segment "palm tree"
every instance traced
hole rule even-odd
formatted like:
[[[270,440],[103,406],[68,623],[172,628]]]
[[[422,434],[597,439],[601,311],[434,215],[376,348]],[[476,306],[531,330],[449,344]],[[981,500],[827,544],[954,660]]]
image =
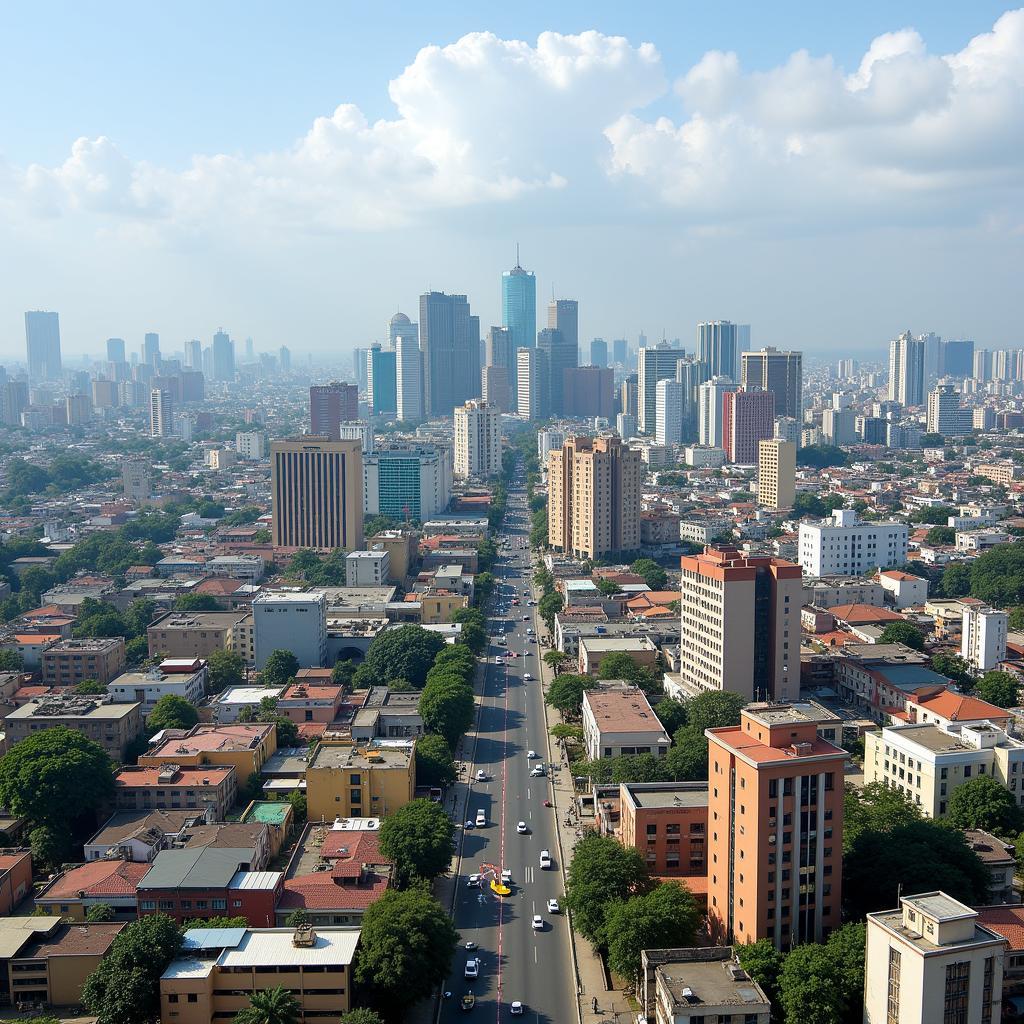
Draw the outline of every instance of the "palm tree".
[[[301,1008],[299,1003],[289,990],[281,986],[274,988],[254,993],[250,1000],[250,1005],[237,1013],[233,1024],[299,1024]]]

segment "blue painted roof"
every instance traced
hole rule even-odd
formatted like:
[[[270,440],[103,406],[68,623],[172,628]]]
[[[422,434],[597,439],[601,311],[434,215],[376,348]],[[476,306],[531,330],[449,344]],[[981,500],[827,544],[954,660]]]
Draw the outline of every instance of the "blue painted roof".
[[[922,665],[879,665],[872,668],[891,685],[900,688],[914,688],[924,685],[945,685],[949,682],[947,678]]]
[[[188,930],[185,934],[182,946],[182,950],[216,949],[235,948],[240,944],[246,933],[247,929],[243,928],[198,928]]]

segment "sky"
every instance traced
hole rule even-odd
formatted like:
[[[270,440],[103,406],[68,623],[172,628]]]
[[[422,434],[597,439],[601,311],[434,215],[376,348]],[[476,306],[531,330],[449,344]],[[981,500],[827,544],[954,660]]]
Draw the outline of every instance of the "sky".
[[[429,289],[466,293],[484,328],[500,321],[500,275],[516,258],[537,274],[539,310],[553,294],[580,300],[580,337],[678,337],[691,348],[697,321],[718,318],[751,323],[754,344],[797,348],[829,358],[874,354],[903,329],[969,338],[987,348],[1024,347],[1019,298],[1024,250],[1024,11],[989,3],[699,3],[692,2],[346,3],[199,2],[82,4],[11,0],[0,9],[0,362],[24,360],[24,309],[57,309],[65,355],[100,354],[105,338],[118,335],[137,349],[145,331],[158,330],[165,353],[223,327],[237,339],[329,360],[382,337],[386,320],[398,308],[417,318],[418,294]]]

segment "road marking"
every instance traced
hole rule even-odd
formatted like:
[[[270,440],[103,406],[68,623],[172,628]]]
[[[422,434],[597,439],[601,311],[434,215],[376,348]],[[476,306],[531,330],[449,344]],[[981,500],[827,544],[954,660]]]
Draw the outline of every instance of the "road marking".
[[[534,948],[534,958],[535,964],[538,962],[537,949],[536,945]]]

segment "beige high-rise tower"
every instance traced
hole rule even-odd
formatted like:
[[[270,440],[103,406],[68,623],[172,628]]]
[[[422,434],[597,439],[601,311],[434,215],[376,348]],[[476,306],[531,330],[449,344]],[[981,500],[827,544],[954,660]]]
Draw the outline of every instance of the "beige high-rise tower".
[[[795,493],[796,445],[789,441],[775,438],[760,440],[758,451],[758,504],[772,510],[788,509],[794,507]]]
[[[644,469],[640,453],[625,446],[619,437],[568,437],[561,449],[551,451],[548,456],[549,502],[549,545],[582,558],[597,558],[607,553],[633,550],[639,547],[640,495]]]
[[[290,550],[302,548],[359,550],[363,545],[363,483],[362,442],[358,439],[330,440],[318,435],[306,435],[277,441],[271,444],[273,541],[275,547]]]
[[[501,446],[500,409],[481,400],[473,399],[454,409],[454,447],[455,451],[454,470],[456,476],[464,478],[477,477],[484,478],[494,476],[501,471]]]

